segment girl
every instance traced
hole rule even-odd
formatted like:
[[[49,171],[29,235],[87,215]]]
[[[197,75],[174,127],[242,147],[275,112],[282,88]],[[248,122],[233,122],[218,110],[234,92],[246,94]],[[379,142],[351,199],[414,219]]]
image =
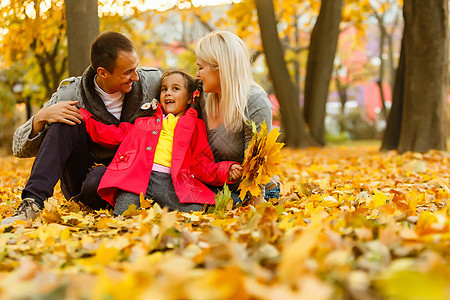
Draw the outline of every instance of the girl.
[[[271,105],[266,92],[257,84],[253,80],[249,55],[247,48],[243,41],[233,33],[225,31],[217,31],[204,36],[199,42],[195,51],[197,58],[198,71],[197,76],[202,79],[204,92],[208,93],[204,103],[202,103],[202,119],[206,122],[208,141],[216,161],[223,161],[232,160],[242,163],[244,158],[244,151],[252,137],[252,129],[244,125],[246,120],[255,121],[258,131],[264,120],[267,126],[271,131],[272,121]],[[266,198],[279,198],[278,178],[273,178],[267,186],[270,190],[266,191]],[[237,190],[238,184],[230,186],[235,204],[239,202]]]
[[[111,163],[106,169],[97,191],[100,196],[114,206],[114,214],[119,215],[126,211],[131,204],[140,205],[139,197],[141,193],[147,198],[153,198],[160,206],[182,211],[201,210],[204,204],[215,204],[214,193],[202,183],[218,186],[233,183],[242,175],[242,168],[239,163],[232,161],[215,162],[207,141],[205,125],[194,108],[187,108],[199,95],[195,79],[183,71],[176,70],[163,73],[161,80],[159,102],[146,103],[141,107],[143,117],[136,119],[135,123],[122,123],[117,127],[113,125],[105,125],[93,119],[91,114],[82,108],[81,111],[87,130],[93,141],[107,147],[114,148],[120,145]],[[192,97],[195,90],[196,98]]]

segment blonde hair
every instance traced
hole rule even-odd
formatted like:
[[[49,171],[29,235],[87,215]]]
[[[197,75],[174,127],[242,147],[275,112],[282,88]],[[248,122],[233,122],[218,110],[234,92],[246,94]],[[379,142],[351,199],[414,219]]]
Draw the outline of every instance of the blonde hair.
[[[221,100],[216,93],[207,94],[205,109],[207,114],[213,118],[217,116],[219,109],[219,99],[223,104],[224,110],[224,124],[227,130],[236,132],[241,130],[246,119],[244,113],[247,103],[253,79],[249,54],[247,47],[243,41],[233,33],[225,31],[216,31],[210,33],[202,38],[196,48],[195,52],[198,58],[202,59],[215,70],[219,69],[219,74],[221,90]]]

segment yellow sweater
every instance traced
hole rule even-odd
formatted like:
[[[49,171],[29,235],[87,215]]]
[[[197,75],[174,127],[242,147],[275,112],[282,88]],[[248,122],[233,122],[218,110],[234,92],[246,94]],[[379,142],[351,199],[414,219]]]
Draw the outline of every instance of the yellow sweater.
[[[174,131],[179,117],[176,117],[172,114],[168,114],[166,118],[163,119],[162,128],[157,145],[155,152],[154,163],[162,165],[170,168],[171,166],[172,151],[173,145]]]

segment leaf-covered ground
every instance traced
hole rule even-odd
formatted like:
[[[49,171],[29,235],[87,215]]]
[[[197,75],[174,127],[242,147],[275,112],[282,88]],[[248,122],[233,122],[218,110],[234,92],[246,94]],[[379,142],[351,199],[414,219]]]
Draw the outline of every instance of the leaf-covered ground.
[[[4,299],[155,299],[450,299],[450,212],[448,206],[450,191],[449,152],[398,155],[394,152],[379,152],[376,147],[359,146],[300,150],[283,149],[286,160],[282,165],[283,195],[279,203],[266,203],[213,214],[167,212],[145,202],[146,209],[132,212],[127,217],[113,217],[109,211],[93,212],[72,202],[65,202],[58,190],[48,202],[43,215],[34,222],[0,227],[0,296]],[[20,201],[20,193],[28,176],[32,159],[0,158],[0,213],[2,218],[11,214]]]

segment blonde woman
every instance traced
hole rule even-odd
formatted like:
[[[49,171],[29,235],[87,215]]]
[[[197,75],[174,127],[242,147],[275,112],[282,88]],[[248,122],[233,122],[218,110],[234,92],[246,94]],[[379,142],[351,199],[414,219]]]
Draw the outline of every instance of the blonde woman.
[[[196,50],[198,70],[197,75],[203,82],[203,90],[206,94],[202,107],[202,118],[207,125],[208,142],[213,152],[216,162],[232,160],[242,163],[244,158],[244,151],[252,137],[251,128],[245,125],[245,120],[254,121],[259,128],[264,120],[270,131],[272,123],[271,105],[266,92],[253,79],[249,54],[247,47],[241,39],[233,33],[225,31],[216,31],[205,36],[199,41]],[[266,192],[266,197],[279,197],[279,186],[271,182],[268,186],[274,187]],[[237,196],[238,183],[230,186],[235,204],[241,201]]]

